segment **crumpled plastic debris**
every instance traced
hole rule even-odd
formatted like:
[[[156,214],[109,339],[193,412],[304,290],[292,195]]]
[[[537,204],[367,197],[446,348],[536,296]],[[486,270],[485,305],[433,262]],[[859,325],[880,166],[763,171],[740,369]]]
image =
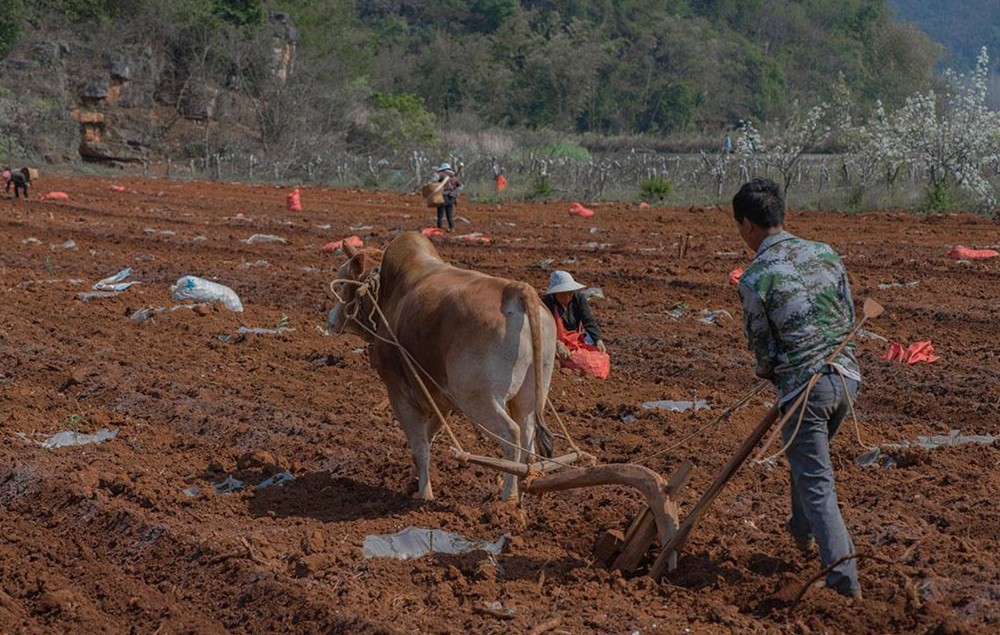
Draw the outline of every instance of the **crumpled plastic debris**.
[[[127,289],[136,284],[140,284],[140,281],[136,281],[122,282],[127,278],[132,275],[132,267],[125,267],[115,274],[96,282],[91,288],[97,291],[106,291],[115,293],[119,293]]]
[[[114,192],[122,193],[126,191],[126,187],[119,185],[110,185],[109,187],[108,185],[108,190]]]
[[[857,336],[862,339],[875,340],[886,342],[889,342],[888,338],[873,332],[869,330],[863,329],[857,329]]]
[[[249,244],[264,243],[271,243],[275,242],[280,243],[287,243],[286,239],[276,235],[268,234],[255,234],[243,241]]]
[[[246,487],[245,482],[238,479],[231,475],[227,475],[221,482],[211,484],[216,494],[228,494],[243,490]],[[284,471],[273,475],[265,479],[253,487],[254,491],[265,489],[272,486],[281,484],[295,480],[295,476],[288,472]],[[182,493],[191,497],[197,496],[201,491],[201,487],[193,487],[182,490]]]
[[[886,354],[879,358],[885,361],[912,364],[922,362],[933,363],[941,358],[934,354],[934,348],[930,340],[924,341],[915,342],[905,349],[899,344],[890,340],[889,349]]]
[[[568,211],[569,215],[584,217],[590,217],[595,215],[594,210],[585,207],[578,202],[574,202],[570,207]]]
[[[878,288],[882,290],[893,288],[911,288],[916,286],[920,283],[916,281],[906,282],[899,282],[894,281],[890,282],[878,283]]]
[[[682,412],[693,409],[695,411],[705,409],[709,409],[710,407],[705,400],[685,401],[661,400],[659,401],[649,401],[641,403],[643,408],[649,410],[659,409],[674,412]]]
[[[732,315],[726,310],[720,310],[702,309],[700,313],[699,322],[706,324],[713,324],[720,318],[724,317],[728,319],[732,319]]]
[[[111,430],[107,428],[103,428],[93,434],[86,434],[70,430],[66,430],[55,434],[40,442],[40,445],[45,448],[54,448],[78,446],[101,442],[115,438],[118,434],[118,429]]]
[[[256,490],[261,490],[276,485],[278,485],[295,480],[295,476],[287,471],[283,471],[269,477],[257,484],[254,488]]]
[[[58,191],[44,193],[39,199],[45,201],[50,200],[66,200],[70,198],[67,193]]]
[[[295,329],[291,327],[279,327],[274,329],[262,328],[250,328],[242,326],[237,329],[237,334],[264,334],[266,335],[281,334],[294,331]]]
[[[666,311],[667,316],[674,320],[678,320],[682,317],[688,306],[686,303],[680,302],[672,307],[672,308]]]
[[[729,285],[733,286],[737,286],[744,272],[743,268],[737,267],[731,271],[728,275],[728,281]]]
[[[209,303],[220,300],[231,312],[243,312],[243,305],[237,294],[229,287],[194,276],[187,275],[179,278],[172,288],[172,300],[177,301],[191,300],[197,303]]]
[[[997,441],[997,437],[990,435],[961,435],[957,429],[951,429],[947,435],[918,436],[915,442],[906,441],[896,444],[890,444],[874,447],[856,458],[856,463],[864,467],[878,463],[886,467],[893,467],[897,463],[886,450],[903,449],[913,447],[918,447],[931,450],[941,447],[956,446],[970,444],[990,445]]]
[[[472,232],[472,233],[460,235],[456,236],[456,238],[470,242],[475,242],[484,244],[488,244],[491,242],[491,238],[485,235],[480,232]]]
[[[420,233],[424,236],[429,238],[439,236],[444,236],[445,232],[441,228],[435,227],[427,227],[422,229]]]
[[[1000,252],[993,249],[973,249],[965,247],[961,245],[957,245],[947,251],[946,255],[957,260],[982,259],[990,258],[1000,256]]]
[[[500,555],[506,541],[506,536],[502,536],[495,541],[470,541],[457,534],[437,529],[408,527],[394,534],[382,535],[373,534],[365,537],[363,545],[364,558],[388,557],[402,560],[421,557],[430,553],[461,554],[482,550],[495,555]]]

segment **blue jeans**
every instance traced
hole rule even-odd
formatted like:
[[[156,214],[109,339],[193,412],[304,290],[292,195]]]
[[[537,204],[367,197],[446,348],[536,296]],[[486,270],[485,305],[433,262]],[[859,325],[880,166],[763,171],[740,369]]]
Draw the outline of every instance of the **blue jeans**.
[[[794,439],[785,452],[790,468],[792,514],[787,527],[794,537],[801,539],[814,537],[819,548],[822,568],[826,567],[839,558],[854,552],[854,546],[839,510],[829,444],[850,410],[850,401],[857,395],[859,383],[853,379],[843,378],[830,368],[830,374],[823,375],[814,386],[806,402],[791,415],[782,430],[782,438],[787,445],[801,414],[802,420]],[[855,558],[839,563],[826,577],[826,585],[846,595],[860,589]]]

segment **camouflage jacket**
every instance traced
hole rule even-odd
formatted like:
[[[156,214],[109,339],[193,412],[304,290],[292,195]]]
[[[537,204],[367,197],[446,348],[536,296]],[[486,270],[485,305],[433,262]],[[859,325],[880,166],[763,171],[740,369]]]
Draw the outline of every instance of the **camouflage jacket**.
[[[775,383],[783,401],[797,394],[815,372],[821,370],[827,359],[855,327],[855,313],[848,278],[840,258],[831,247],[823,243],[805,240],[783,231],[765,239],[760,245],[754,259],[742,275],[737,289],[742,303],[744,327],[749,347],[756,357],[756,374]],[[833,362],[846,377],[861,381],[852,341]]]

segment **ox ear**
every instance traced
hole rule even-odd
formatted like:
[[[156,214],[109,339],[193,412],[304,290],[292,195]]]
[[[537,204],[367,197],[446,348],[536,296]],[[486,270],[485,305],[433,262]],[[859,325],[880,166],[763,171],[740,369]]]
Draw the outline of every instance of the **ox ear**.
[[[350,267],[353,274],[359,276],[364,272],[366,255],[363,252],[356,250],[352,247],[353,254],[351,254]]]

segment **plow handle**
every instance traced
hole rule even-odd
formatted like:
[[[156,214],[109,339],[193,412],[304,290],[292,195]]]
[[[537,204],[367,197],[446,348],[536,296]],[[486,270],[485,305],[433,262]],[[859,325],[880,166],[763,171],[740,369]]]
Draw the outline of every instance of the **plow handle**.
[[[677,552],[681,549],[694,526],[708,509],[726,484],[750,455],[753,450],[777,419],[780,409],[776,403],[767,412],[750,435],[729,461],[682,523],[673,539],[664,546],[650,571],[650,575],[656,579],[661,577],[672,553]]]

